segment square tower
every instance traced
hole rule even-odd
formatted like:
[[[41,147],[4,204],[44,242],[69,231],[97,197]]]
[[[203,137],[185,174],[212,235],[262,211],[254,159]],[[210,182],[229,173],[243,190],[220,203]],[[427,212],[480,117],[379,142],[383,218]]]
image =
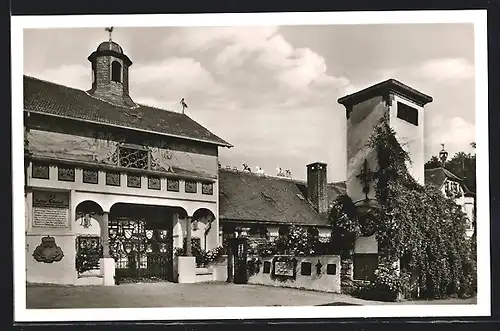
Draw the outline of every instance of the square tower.
[[[395,131],[396,137],[401,145],[409,154],[411,161],[407,166],[410,173],[418,183],[424,185],[424,106],[433,101],[432,97],[418,91],[394,79],[390,79],[341,98],[337,101],[346,108],[347,128],[347,177],[346,181],[347,193],[355,202],[366,198],[375,199],[375,193],[372,181],[368,185],[368,190],[364,190],[364,184],[361,178],[365,172],[375,171],[378,166],[376,152],[367,145],[375,128],[382,123],[384,117],[388,119],[390,127]]]

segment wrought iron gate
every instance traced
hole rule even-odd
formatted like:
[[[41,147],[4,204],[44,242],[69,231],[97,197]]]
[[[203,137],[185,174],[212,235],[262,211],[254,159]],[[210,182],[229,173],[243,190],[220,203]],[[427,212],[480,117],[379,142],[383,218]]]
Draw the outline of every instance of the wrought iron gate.
[[[115,277],[120,281],[137,281],[145,279],[152,279],[172,281],[173,275],[173,248],[171,224],[165,225],[161,225],[148,223],[145,219],[135,219],[127,217],[119,217],[109,221],[109,232],[110,252],[115,260]]]
[[[95,236],[78,236],[76,239],[76,257],[75,261],[78,274],[80,276],[85,273],[91,272],[94,270],[100,270],[100,259],[102,256],[102,247],[101,242],[99,237]]]
[[[232,246],[231,247],[232,254],[234,258],[234,283],[239,284],[246,284],[248,280],[247,259],[248,243],[247,238],[231,238],[228,244]]]

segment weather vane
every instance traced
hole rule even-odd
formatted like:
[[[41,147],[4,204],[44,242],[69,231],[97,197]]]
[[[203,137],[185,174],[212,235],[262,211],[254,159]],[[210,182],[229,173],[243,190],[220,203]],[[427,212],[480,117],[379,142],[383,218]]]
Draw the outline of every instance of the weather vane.
[[[112,40],[112,33],[114,28],[112,27],[106,27],[105,30],[109,32],[109,42],[113,41]]]
[[[441,162],[443,167],[444,167],[445,164],[448,156],[448,152],[446,151],[444,147],[446,145],[443,143],[441,143],[442,149],[439,154],[439,158]]]
[[[188,108],[188,105],[186,103],[184,98],[182,98],[180,102],[180,103],[182,107],[182,113],[184,114],[186,108]]]

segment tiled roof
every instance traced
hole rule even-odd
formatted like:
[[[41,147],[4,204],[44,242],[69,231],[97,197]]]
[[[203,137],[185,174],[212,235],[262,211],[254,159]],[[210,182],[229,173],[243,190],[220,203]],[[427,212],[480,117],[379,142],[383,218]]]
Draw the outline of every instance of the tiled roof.
[[[433,185],[437,187],[441,187],[445,181],[447,179],[451,179],[450,180],[462,182],[462,178],[459,177],[455,175],[451,172],[444,168],[440,167],[441,168],[425,169],[425,184],[428,185]]]
[[[328,183],[327,186],[327,194],[328,204],[332,204],[339,195],[347,194],[346,193],[346,186],[345,182],[336,182],[334,183]],[[308,193],[307,182],[303,181],[296,181],[296,184],[299,189],[303,195],[307,198],[308,198]]]
[[[218,137],[186,115],[179,113],[148,106],[140,105],[134,108],[125,108],[94,98],[84,91],[56,84],[24,75],[24,110],[71,118],[77,120],[96,122],[101,124],[119,126],[170,136],[200,141],[221,146],[232,147],[229,143]]]
[[[317,213],[299,188],[296,181],[285,178],[265,176],[239,171],[219,169],[219,216],[221,220],[256,222],[262,222],[280,224],[328,225],[326,217]]]

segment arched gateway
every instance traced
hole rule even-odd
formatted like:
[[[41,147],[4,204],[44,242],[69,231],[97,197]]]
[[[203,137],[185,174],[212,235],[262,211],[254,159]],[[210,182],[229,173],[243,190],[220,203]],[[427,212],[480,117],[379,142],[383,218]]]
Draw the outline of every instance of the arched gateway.
[[[121,203],[117,203],[110,208],[109,223],[109,251],[115,262],[115,277],[118,282],[135,281],[146,279],[173,281],[173,224],[177,214],[187,214],[184,209],[176,207],[152,206]]]

